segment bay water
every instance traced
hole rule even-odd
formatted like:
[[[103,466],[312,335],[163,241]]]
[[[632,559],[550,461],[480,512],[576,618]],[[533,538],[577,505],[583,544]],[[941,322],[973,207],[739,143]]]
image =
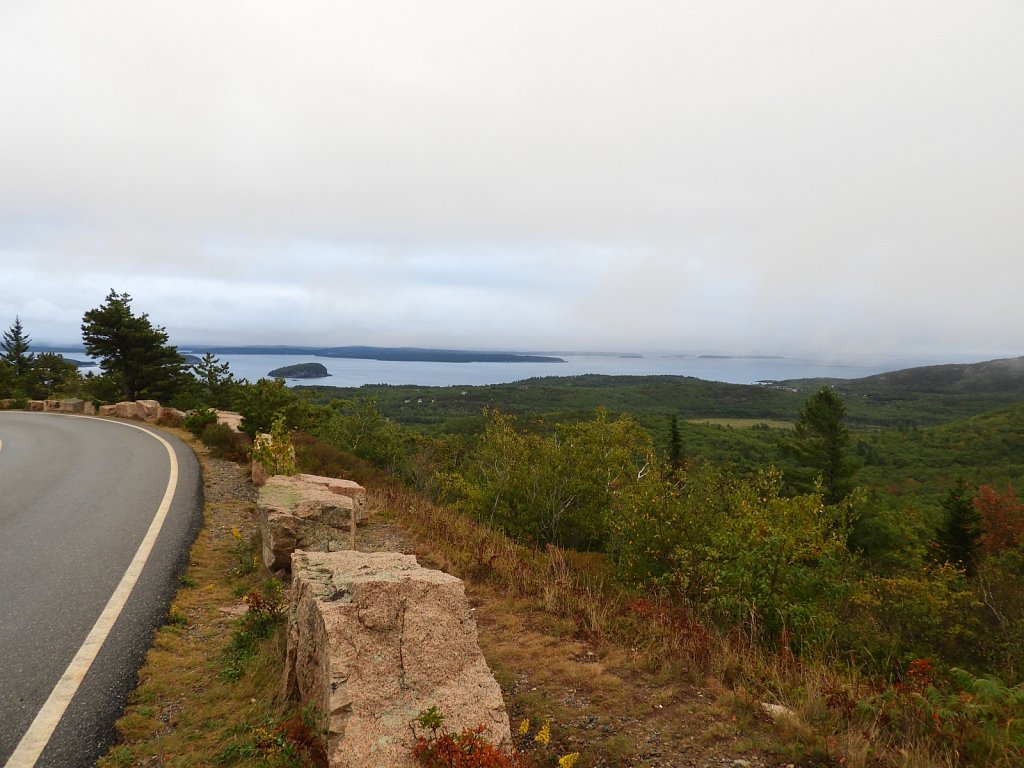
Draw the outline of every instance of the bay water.
[[[217,354],[218,360],[229,363],[233,375],[253,382],[268,377],[270,371],[285,366],[311,362],[322,363],[331,376],[317,379],[286,379],[286,385],[316,385],[355,387],[367,384],[438,386],[480,385],[508,383],[536,377],[593,374],[624,376],[667,375],[696,377],[704,380],[743,384],[804,378],[857,378],[900,369],[953,361],[943,361],[892,357],[858,361],[831,360],[827,361],[793,357],[750,357],[662,355],[628,356],[588,354],[584,355],[557,355],[566,361],[562,363],[494,363],[490,362],[458,363],[412,361],[386,361],[322,357],[309,355]]]

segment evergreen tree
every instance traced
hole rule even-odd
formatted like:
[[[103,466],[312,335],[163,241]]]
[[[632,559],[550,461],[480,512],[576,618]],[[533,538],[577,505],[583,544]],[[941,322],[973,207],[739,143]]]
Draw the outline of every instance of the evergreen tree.
[[[74,395],[78,393],[82,380],[77,367],[74,363],[68,361],[62,355],[54,353],[41,353],[35,357],[30,373],[29,395],[35,398],[49,398],[59,395]]]
[[[969,571],[973,570],[975,554],[982,532],[980,524],[980,516],[974,504],[975,488],[963,478],[959,478],[941,503],[946,516],[937,533],[937,541],[941,557],[945,561],[964,568]]]
[[[297,400],[296,395],[286,387],[283,379],[272,379],[261,378],[254,384],[249,384],[241,388],[238,405],[238,412],[242,415],[241,430],[255,438],[259,433],[270,432],[275,416]]]
[[[807,399],[800,411],[793,435],[787,445],[788,452],[807,470],[821,480],[824,501],[829,504],[837,503],[847,496],[853,487],[852,479],[860,463],[848,452],[850,438],[845,422],[846,410],[843,398],[826,385]],[[808,490],[807,483],[802,490]]]
[[[152,325],[147,314],[135,315],[131,308],[131,297],[126,293],[118,294],[112,289],[102,305],[85,313],[82,326],[83,341],[88,355],[99,359],[105,377],[114,382],[125,400],[134,400],[147,397],[164,400],[170,399],[185,385],[184,362],[175,347],[167,344],[168,336],[164,328]]]
[[[682,451],[682,445],[677,416],[674,413],[671,418],[670,431],[669,460],[670,465],[673,470],[677,470],[681,467],[683,458]]]
[[[219,358],[208,352],[199,361],[191,366],[191,371],[198,383],[199,389],[198,397],[202,404],[216,408],[232,408],[239,394],[239,383],[231,372],[227,362],[220,363]]]
[[[3,339],[0,343],[0,358],[12,367],[14,375],[19,379],[24,381],[30,372],[35,356],[28,351],[30,347],[31,339],[25,332],[18,316],[9,330],[4,332]]]
[[[0,357],[0,398],[7,399],[5,398],[20,397],[21,393],[16,390],[17,383],[15,377],[13,367]]]

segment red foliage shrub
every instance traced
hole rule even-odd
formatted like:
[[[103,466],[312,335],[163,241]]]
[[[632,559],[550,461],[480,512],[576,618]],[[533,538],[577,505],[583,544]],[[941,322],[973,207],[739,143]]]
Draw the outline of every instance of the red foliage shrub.
[[[982,532],[979,542],[980,549],[988,555],[1019,546],[1024,542],[1024,506],[1012,485],[1007,486],[1005,493],[1001,494],[992,485],[983,485],[978,488],[973,501],[975,508],[979,515]]]
[[[444,730],[430,737],[418,736],[414,751],[414,756],[418,763],[426,768],[526,768],[529,764],[521,753],[515,752],[507,754],[491,743],[482,735],[485,728],[482,724],[472,728],[467,728],[456,736]]]

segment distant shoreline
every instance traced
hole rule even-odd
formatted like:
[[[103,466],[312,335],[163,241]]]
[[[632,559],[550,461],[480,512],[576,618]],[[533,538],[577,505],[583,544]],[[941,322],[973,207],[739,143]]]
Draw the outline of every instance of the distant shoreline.
[[[338,347],[248,346],[193,346],[189,351],[204,353],[242,355],[296,355],[348,359],[361,359],[404,362],[472,363],[480,362],[501,363],[566,363],[564,359],[551,356],[501,352],[490,352],[407,347],[395,348],[360,346]]]

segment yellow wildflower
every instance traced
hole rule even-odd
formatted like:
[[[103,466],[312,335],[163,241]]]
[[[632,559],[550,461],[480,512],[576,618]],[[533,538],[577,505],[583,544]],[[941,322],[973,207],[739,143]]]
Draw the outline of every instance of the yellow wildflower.
[[[534,738],[534,741],[546,747],[550,741],[550,721],[545,721],[543,725]]]
[[[523,719],[520,723],[518,727],[518,731],[519,735],[524,736],[528,733],[530,725],[529,719]]]
[[[558,761],[559,768],[573,768],[576,764],[580,757],[580,752],[574,752],[563,756]]]

